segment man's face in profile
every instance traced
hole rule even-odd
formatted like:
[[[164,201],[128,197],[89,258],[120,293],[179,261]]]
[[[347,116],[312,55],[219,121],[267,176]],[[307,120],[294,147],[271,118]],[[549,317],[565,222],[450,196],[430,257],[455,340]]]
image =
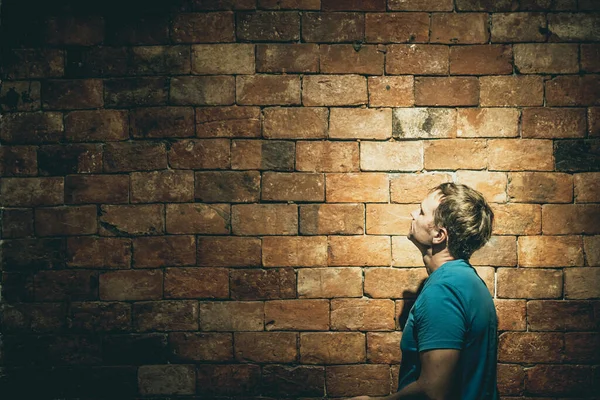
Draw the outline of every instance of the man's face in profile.
[[[429,194],[420,204],[419,208],[414,210],[411,214],[412,219],[411,226],[408,237],[422,252],[432,245],[432,241],[435,234],[434,223],[434,213],[440,203],[441,198],[441,194],[438,190]]]

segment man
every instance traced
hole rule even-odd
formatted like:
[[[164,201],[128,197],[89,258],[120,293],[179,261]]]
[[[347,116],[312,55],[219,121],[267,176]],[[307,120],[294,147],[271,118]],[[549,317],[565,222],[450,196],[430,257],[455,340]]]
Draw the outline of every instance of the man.
[[[472,253],[484,245],[491,236],[493,217],[492,211],[480,193],[464,185],[445,183],[433,189],[412,214],[412,221],[409,238],[421,252],[429,277],[410,312],[401,339],[402,361],[400,369],[398,393],[385,397],[386,400],[425,399],[498,400],[496,383],[497,343],[497,319],[493,301],[487,288],[468,261]],[[356,400],[370,399],[370,396],[359,396]]]

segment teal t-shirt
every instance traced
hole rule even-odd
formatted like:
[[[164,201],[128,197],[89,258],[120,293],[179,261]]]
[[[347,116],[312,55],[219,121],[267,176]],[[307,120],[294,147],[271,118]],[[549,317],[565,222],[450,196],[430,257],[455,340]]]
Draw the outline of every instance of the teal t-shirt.
[[[459,365],[459,400],[498,400],[496,371],[497,359],[497,318],[493,300],[487,288],[472,266],[462,259],[446,262],[430,275],[409,314],[401,340],[402,359],[399,377],[399,390],[418,379],[420,372],[420,363],[419,352],[436,349],[456,349],[461,350]]]

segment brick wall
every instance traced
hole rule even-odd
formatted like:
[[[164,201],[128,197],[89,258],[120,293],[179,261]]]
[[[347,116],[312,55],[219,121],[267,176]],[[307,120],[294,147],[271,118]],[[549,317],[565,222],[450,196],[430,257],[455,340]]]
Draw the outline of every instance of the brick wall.
[[[495,298],[500,321],[499,386],[504,399],[596,398],[600,390],[600,86],[600,5],[592,0],[200,0],[154,3],[103,2],[94,8],[65,0],[43,3],[4,1],[2,5],[2,68],[0,138],[0,203],[2,214],[2,392],[17,398],[241,397],[312,398],[387,394],[396,390],[401,332],[399,323],[426,274],[417,251],[406,239],[409,213],[431,187],[447,180],[469,184],[484,193],[498,217],[492,240],[471,259]]]

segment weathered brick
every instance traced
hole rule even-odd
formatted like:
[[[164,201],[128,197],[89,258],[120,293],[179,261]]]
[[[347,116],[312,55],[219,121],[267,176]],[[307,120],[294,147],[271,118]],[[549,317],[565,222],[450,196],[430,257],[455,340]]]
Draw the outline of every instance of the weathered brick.
[[[195,368],[193,365],[145,365],[139,367],[138,374],[138,385],[140,394],[144,396],[153,395],[186,395],[195,394],[196,389]]]
[[[129,139],[129,124],[127,111],[111,110],[88,110],[84,111],[74,111],[65,115],[65,138],[70,141],[77,142],[90,142],[121,141]]]
[[[410,213],[417,207],[415,205],[393,204],[366,204],[366,230],[367,234],[401,235],[407,235],[410,229],[411,219]]]
[[[198,43],[235,42],[234,12],[210,12],[208,13],[179,13],[174,16],[172,23],[171,38],[176,43]]]
[[[512,236],[498,236],[494,235],[490,239],[483,247],[475,252],[469,261],[474,265],[508,266],[517,266],[517,244],[516,237]]]
[[[575,330],[584,331],[595,330],[600,325],[595,315],[594,310],[596,302],[585,301],[545,300],[532,300],[527,303],[527,320],[530,331],[568,331]]]
[[[495,203],[504,203],[507,199],[506,193],[507,177],[505,173],[482,171],[457,171],[457,181],[471,187],[483,194],[487,201]]]
[[[299,398],[304,396],[317,397],[325,396],[325,368],[317,366],[294,366],[274,365],[263,367],[262,385],[265,394],[284,397]]]
[[[405,11],[452,11],[454,7],[453,1],[449,0],[434,1],[430,0],[388,0],[388,7],[390,10]]]
[[[303,77],[302,98],[302,104],[307,107],[314,106],[338,106],[363,105],[367,104],[368,100],[367,82],[366,77],[355,75],[329,75],[325,76],[315,75],[307,75]]]
[[[582,72],[592,73],[596,72],[596,73],[600,72],[600,46],[597,44],[580,44],[580,60],[581,68]]]
[[[194,0],[192,3],[193,8],[195,11],[218,10],[251,10],[256,8],[256,0]]]
[[[244,107],[232,106],[230,107],[210,107],[196,108],[196,133],[198,137],[260,137],[260,111],[259,107]]]
[[[393,110],[392,119],[392,134],[394,138],[402,139],[405,138],[448,138],[456,136],[456,111],[453,109],[431,108],[397,108]]]
[[[59,142],[63,137],[63,118],[62,113],[54,112],[36,112],[34,113],[11,113],[4,115],[0,122],[0,139],[7,144],[40,144],[46,142]]]
[[[347,74],[379,75],[383,74],[384,62],[384,54],[377,46],[371,45],[362,46],[357,50],[353,45],[349,44],[329,45],[325,44],[320,46],[320,73]]]
[[[428,13],[367,13],[365,16],[365,38],[367,42],[382,43],[396,43],[427,42],[429,35],[429,29],[430,19]]]
[[[430,41],[434,43],[459,44],[468,44],[487,43],[489,39],[488,24],[488,15],[484,13],[433,13],[431,20],[431,34]]]
[[[106,39],[107,43],[119,45],[140,45],[169,44],[169,37],[170,13],[153,12],[144,14],[132,13],[110,13],[107,18],[106,35]],[[197,25],[193,28],[200,29],[210,29],[203,25]],[[182,19],[190,18],[188,16],[183,16]],[[205,16],[204,19],[210,19],[210,16]]]
[[[387,46],[386,63],[386,73],[402,75],[406,74],[413,75],[444,75],[448,73],[449,67],[449,50],[448,46],[441,45],[419,44],[393,44]]]
[[[478,266],[474,267],[477,274],[484,282],[489,291],[491,296],[495,296],[495,267],[486,267]]]
[[[263,300],[296,298],[296,275],[293,268],[276,268],[274,269],[239,269],[231,270],[230,290],[232,299],[239,300]]]
[[[47,208],[37,208],[35,211],[35,231],[38,236],[55,236],[78,235],[95,234],[98,230],[96,206],[66,206]]]
[[[105,27],[104,18],[100,16],[72,15],[68,16],[49,17],[46,21],[44,29],[44,41],[49,44],[56,45],[68,45],[89,46],[96,45],[102,42],[104,38],[104,29]]]
[[[266,330],[299,330],[329,330],[329,300],[318,300],[302,299],[300,300],[276,300],[264,302],[264,306]]]
[[[562,297],[563,276],[561,270],[543,269],[507,268],[499,268],[497,271],[497,294],[498,298],[508,298],[515,299],[522,298],[533,299],[556,298]]]
[[[564,284],[565,284],[564,293],[566,299],[591,299],[600,297],[600,269],[593,267],[587,267],[585,268],[573,268],[565,269]]]
[[[541,106],[543,102],[543,82],[542,77],[538,76],[489,76],[480,78],[480,105],[485,107],[492,106]]]
[[[255,72],[255,66],[254,45],[250,44],[212,44],[208,45],[196,45],[192,46],[192,72],[195,74],[252,74]]]
[[[455,46],[450,47],[450,73],[454,75],[492,75],[511,74],[513,70],[512,60],[513,56],[512,49],[509,45],[487,45]]]
[[[210,361],[214,362],[233,361],[233,339],[231,333],[199,333],[177,332],[171,332],[168,338],[169,344],[174,354],[174,358],[179,362],[195,362],[199,361],[203,362]]]
[[[321,10],[324,11],[386,11],[386,0],[369,0],[365,1],[355,0],[321,0]]]
[[[321,10],[321,0],[258,0],[258,4],[259,8],[268,9],[287,9],[310,10]]]
[[[600,205],[594,204],[549,204],[542,207],[542,230],[544,234],[596,234],[600,233],[599,221],[600,215]]]
[[[230,163],[230,140],[226,139],[202,139],[198,140],[190,139],[188,140],[180,140],[170,143],[167,156],[168,156],[169,164],[172,168],[191,169],[225,169],[229,167]]]
[[[527,304],[525,300],[494,299],[494,301],[498,319],[498,330],[503,331],[507,330],[512,331],[526,331],[526,326]]]
[[[137,331],[191,331],[198,330],[198,302],[190,300],[171,300],[169,301],[158,301],[138,302],[133,304],[133,316],[134,326]]]
[[[274,75],[261,74],[257,75],[242,75],[236,77],[236,99],[238,104],[249,105],[299,105],[301,102],[301,82],[299,76],[289,75]]]
[[[294,169],[295,151],[295,142],[267,140],[269,141],[251,140],[234,140],[231,146],[231,161],[232,169],[237,169],[246,170],[251,169],[288,171]]]
[[[2,222],[2,237],[6,239],[9,238],[20,238],[34,235],[33,214],[33,209],[4,209],[1,214]]]
[[[138,268],[157,268],[167,266],[183,266],[196,264],[196,242],[194,236],[174,235],[168,236],[142,237],[133,239],[133,267]]]
[[[297,333],[287,332],[234,332],[235,348],[235,359],[242,362],[248,362],[271,363],[275,362],[282,363],[291,363],[297,361],[297,351],[296,347],[297,337]]]
[[[260,173],[257,171],[245,171],[241,172],[233,171],[225,172],[195,172],[195,199],[204,202],[253,202],[258,201],[260,189]]]
[[[376,299],[333,299],[331,302],[331,325],[333,330],[386,331],[394,330],[394,303],[392,300]]]
[[[38,150],[38,166],[40,175],[64,175],[72,173],[101,173],[103,168],[102,145],[98,144],[65,144],[61,145],[51,145],[41,146]]]
[[[4,82],[0,91],[0,103],[0,109],[4,111],[39,111],[41,107],[41,86],[40,82],[30,81],[14,81],[12,82]]]
[[[556,141],[554,154],[555,158],[555,170],[560,171],[569,172],[600,171],[600,141],[596,140],[562,140]]]
[[[121,270],[102,273],[99,278],[99,296],[101,300],[115,300],[119,301],[128,300],[157,300],[162,298],[163,292],[163,272],[159,270]]]
[[[235,78],[232,76],[181,76],[177,77],[172,77],[170,81],[170,103],[177,105],[197,105],[201,106],[210,105],[232,105],[235,101]]]
[[[4,273],[11,271],[26,272],[41,269],[57,269],[65,266],[66,252],[65,239],[61,238],[25,238],[27,239],[9,240],[4,240],[1,247],[2,251],[2,261]]]
[[[297,43],[292,43],[288,44],[256,44],[256,71],[263,73],[272,73],[276,72],[287,73],[296,73],[319,72],[319,48],[317,44]]]
[[[161,75],[184,74],[189,74],[191,69],[190,62],[190,50],[189,46],[137,46],[131,48],[129,74],[134,75]]]
[[[600,266],[600,236],[586,236],[583,238],[584,242],[584,249],[588,266]]]
[[[164,143],[141,142],[125,142],[123,143],[107,143],[104,147],[104,172],[122,172],[139,171],[159,169],[166,169],[167,165],[167,160],[166,147]]]
[[[347,297],[361,297],[363,293],[362,288],[362,273],[360,268],[340,268],[330,267],[328,268],[307,268],[298,270],[298,296],[301,298],[324,298]]]
[[[515,66],[519,72],[524,74],[531,73],[548,73],[552,74],[561,73],[575,73],[579,72],[578,57],[578,45],[574,44],[514,44]]]
[[[164,298],[229,298],[229,277],[228,270],[224,268],[188,268],[174,267],[165,269],[164,284]],[[178,265],[174,262],[167,265]]]
[[[589,137],[596,137],[600,136],[600,107],[589,107],[588,110],[588,133]]]
[[[541,206],[532,204],[496,204],[491,207],[494,213],[494,228],[493,233],[499,235],[533,235],[541,233]]]
[[[2,146],[0,149],[0,176],[16,177],[23,176],[32,176],[37,175],[38,171],[37,158],[37,148],[33,146]]]
[[[329,112],[327,108],[315,107],[296,107],[292,108],[275,107],[264,109],[264,127],[263,134],[265,138],[296,139],[301,139],[324,138],[327,136]]]
[[[164,206],[160,204],[153,204],[143,205],[139,205],[104,205],[100,206],[100,216],[99,220],[100,228],[100,234],[104,236],[155,235],[164,233]]]
[[[243,302],[238,301],[234,302],[200,302],[200,329],[206,331],[260,331],[264,330],[264,315],[262,302]]]
[[[570,203],[573,199],[573,175],[556,172],[511,172],[508,176],[508,183],[507,190],[509,198],[513,202],[552,203]]]
[[[368,77],[369,106],[374,107],[401,107],[412,106],[414,103],[414,78],[411,76],[376,76],[374,77]]]
[[[318,205],[306,205],[300,206],[300,233],[304,235],[333,234],[363,234],[365,222],[364,205],[360,204],[324,204]]]
[[[3,258],[4,271],[2,277],[2,293],[3,299],[8,302],[18,303],[19,302],[33,301],[34,297],[34,277],[32,273],[19,273],[5,272],[8,270],[9,266]]]
[[[425,268],[369,268],[365,270],[364,287],[365,294],[371,298],[402,298],[413,297],[428,276]]]
[[[383,236],[330,236],[328,244],[328,265],[333,266],[382,266],[391,264],[391,245],[389,237]]]
[[[461,106],[478,105],[479,101],[479,81],[474,77],[421,77],[415,79],[415,105],[421,105],[444,106]]]
[[[327,202],[389,202],[389,182],[388,175],[383,173],[330,173],[326,175],[326,198]]]
[[[262,179],[262,186],[261,199],[268,201],[312,201],[321,202],[325,200],[324,187],[324,175],[317,173],[290,173],[264,172]]]
[[[50,271],[41,271],[37,272],[34,278],[34,296],[36,301],[75,301],[96,300],[98,297],[98,272],[92,271],[56,270]]]
[[[366,171],[417,171],[423,169],[423,143],[419,141],[412,141],[410,142],[365,142],[361,143],[361,170]]]
[[[456,4],[457,10],[462,11],[510,11],[514,6],[510,0],[502,0],[498,1],[490,0],[457,0]]]
[[[327,266],[327,237],[323,236],[305,237],[300,237],[296,236],[286,237],[267,236],[263,238],[262,249],[262,262],[265,267],[322,267]]]
[[[65,75],[72,78],[117,77],[127,75],[129,67],[128,63],[129,49],[125,47],[103,47],[72,48],[67,51],[66,56]]]
[[[294,204],[241,204],[232,206],[232,231],[234,235],[293,235],[298,233],[298,206]]]
[[[597,333],[588,333],[565,333],[565,359],[567,362],[578,363],[596,363],[599,361],[600,347],[600,335]]]
[[[354,366],[335,366],[327,367],[326,372],[327,391],[328,395],[345,397],[361,395],[379,396],[386,395],[390,392],[390,370],[388,365],[356,365]]]
[[[444,140],[428,141],[424,143],[424,168],[428,170],[433,170],[448,169],[452,170],[461,169],[484,169],[487,165],[487,145],[484,140],[476,139],[448,139]],[[461,149],[460,154],[456,153],[456,149]]]
[[[69,326],[70,329],[77,332],[112,332],[127,331],[131,329],[131,304],[112,302],[78,302],[72,304],[68,317],[70,321]]]
[[[186,202],[193,201],[194,183],[194,176],[192,171],[164,170],[166,171],[140,172],[134,172],[130,174],[131,186],[131,203],[150,202]]]
[[[355,142],[314,141],[298,141],[296,144],[296,170],[310,172],[351,172],[359,170],[359,145]]]
[[[527,108],[523,110],[522,121],[522,137],[533,138],[569,138],[584,137],[586,133],[586,109],[558,108]]]
[[[577,8],[575,2],[572,0],[563,0],[555,1],[551,2],[547,0],[521,0],[519,6],[519,10],[547,11],[548,10],[568,10]]]
[[[184,204],[166,204],[166,232],[172,234],[226,234],[230,233],[231,217],[229,204],[211,204],[188,203]]]
[[[552,170],[553,152],[551,140],[531,139],[493,139],[488,141],[488,166],[490,170],[510,170],[514,171],[525,170],[543,171]]]
[[[2,206],[23,207],[30,207],[59,205],[64,203],[64,177],[31,177],[29,178],[3,178],[0,182],[0,194]]]
[[[198,253],[197,256],[197,265],[207,267],[252,267],[261,265],[261,242],[259,238],[231,237],[205,237],[198,237],[197,244]]]
[[[412,242],[405,236],[392,236],[392,266],[399,267],[422,267],[424,264],[422,254]],[[414,291],[416,294],[416,287]]]
[[[3,70],[8,79],[20,79],[51,78],[62,77],[64,74],[64,50],[59,49],[39,48],[16,48],[7,51],[4,61]]]
[[[548,365],[540,364],[526,370],[526,379],[525,387],[527,392],[534,395],[567,396],[584,396],[591,393],[592,383],[592,376],[590,367],[573,365]]]
[[[199,365],[196,370],[197,380],[197,392],[202,395],[247,395],[258,394],[257,390],[260,383],[261,373],[261,369],[259,365],[243,364],[234,364],[230,365]]]
[[[459,108],[457,111],[457,137],[518,137],[519,110],[511,108]]]
[[[392,119],[392,114],[391,109],[387,108],[378,109],[356,108],[332,108],[330,111],[329,138],[348,139],[386,139],[391,137]]]
[[[351,42],[364,40],[365,22],[365,13],[347,12],[325,13],[308,12],[302,14],[302,40],[306,42]]]
[[[509,362],[513,363],[528,362],[534,363],[555,362],[561,362],[564,349],[563,338],[563,333],[514,332],[505,332],[499,336],[498,353],[498,358],[500,362]]]
[[[523,236],[519,238],[519,266],[542,267],[553,267],[584,266],[583,243],[580,236]]]
[[[116,268],[129,268],[131,264],[131,243],[130,239],[120,238],[82,237],[72,237],[67,239],[67,257],[66,262],[68,267],[97,268],[105,269]]]
[[[491,34],[491,41],[494,43],[535,42],[542,42],[546,41],[547,31],[546,15],[541,13],[530,13],[516,12],[514,13],[496,13],[492,14]]]
[[[160,107],[158,108],[142,108],[133,110],[131,114],[131,124],[132,136],[135,138],[156,138],[189,137],[195,135],[194,110],[190,107]]]
[[[600,105],[600,77],[596,75],[575,76],[571,75],[569,76],[559,76],[553,79],[546,81],[545,85],[546,89],[546,100],[547,106],[579,106]]]
[[[562,42],[593,41],[598,41],[600,38],[600,31],[598,27],[600,21],[598,14],[590,13],[552,13],[548,15],[548,30],[550,34],[549,41]]]
[[[114,204],[127,203],[129,200],[129,177],[126,175],[70,175],[65,177],[65,204],[105,203]]]
[[[401,353],[399,344],[401,339],[402,333],[400,332],[367,332],[367,362],[375,364],[399,364],[401,361]]]
[[[58,303],[34,303],[32,304],[22,303],[20,304],[4,304],[3,309],[2,323],[5,333],[10,333],[19,334],[35,332],[35,333],[58,332],[65,328],[65,316],[67,313],[66,305]]]
[[[108,108],[124,108],[142,106],[157,106],[166,104],[168,96],[168,82],[166,78],[162,77],[142,77],[138,78],[125,78],[109,79],[104,81],[104,105]]]
[[[300,333],[300,363],[305,364],[351,364],[365,362],[366,356],[366,351],[365,334],[357,332],[317,332],[313,333]]]
[[[296,12],[264,11],[257,11],[255,12],[240,12],[236,13],[236,36],[238,40],[247,41],[270,41],[272,42],[281,41],[285,42],[290,41],[298,41],[300,37],[300,14]]]

